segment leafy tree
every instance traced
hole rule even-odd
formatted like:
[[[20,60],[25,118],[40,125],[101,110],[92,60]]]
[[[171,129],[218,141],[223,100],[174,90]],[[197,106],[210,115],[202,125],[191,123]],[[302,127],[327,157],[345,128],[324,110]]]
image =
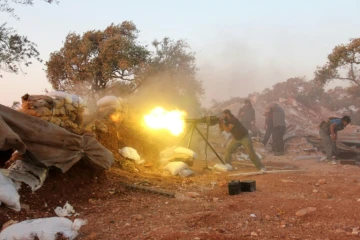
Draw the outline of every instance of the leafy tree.
[[[25,36],[18,35],[14,29],[6,27],[6,23],[0,24],[0,74],[2,70],[3,71],[17,74],[21,69],[21,65],[29,66],[32,62],[30,61],[33,59],[40,61],[39,54],[36,44],[32,42]],[[15,14],[15,10],[12,4],[33,5],[33,0],[0,0],[0,12],[3,12],[9,14],[14,18],[19,19],[19,17]],[[52,3],[55,1],[53,0],[44,0],[45,2]],[[0,77],[2,77],[1,73]]]
[[[137,35],[138,31],[135,25],[131,22],[126,21],[121,24],[117,25],[112,24],[103,31],[88,31],[81,36],[77,34],[73,33],[68,34],[63,47],[58,51],[51,53],[49,61],[46,63],[48,80],[56,90],[76,91],[77,85],[85,85],[86,88],[94,92],[107,88],[116,84],[125,85],[133,84],[137,74],[144,66],[149,56],[148,50],[137,43]]]
[[[315,72],[315,81],[316,81],[322,84],[325,84],[333,80],[342,80],[349,81],[355,85],[360,86],[360,78],[359,71],[358,67],[360,63],[360,38],[353,38],[355,39],[350,39],[350,43],[346,45],[339,45],[334,48],[331,54],[328,55],[328,59],[327,63],[323,66],[319,67]]]

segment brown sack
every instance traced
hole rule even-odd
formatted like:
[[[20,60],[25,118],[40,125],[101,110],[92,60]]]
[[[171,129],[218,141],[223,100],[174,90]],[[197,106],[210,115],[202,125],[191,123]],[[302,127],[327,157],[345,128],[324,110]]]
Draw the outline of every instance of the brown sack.
[[[71,104],[67,104],[69,103],[65,104],[65,106],[64,106],[66,110],[66,111],[71,112],[76,111],[75,107]]]
[[[71,168],[78,161],[85,156],[91,161],[106,169],[110,168],[114,161],[113,154],[99,143],[92,135],[87,134],[79,135],[69,132],[62,128],[35,117],[29,116],[0,104],[0,150],[13,149],[24,152],[24,144],[28,152],[26,156],[32,156],[48,167],[53,166],[58,168],[65,172]]]
[[[38,116],[38,114],[35,110],[31,109],[19,109],[19,111],[25,114],[32,116]]]
[[[40,99],[44,100],[49,103],[47,104],[52,104],[53,100],[51,97],[44,95],[34,95],[24,94],[26,95],[22,96],[22,102],[29,101],[33,101],[40,100]]]
[[[53,102],[54,108],[57,109],[63,107],[65,103],[65,101],[66,100],[62,99],[56,98],[58,99],[54,99]]]
[[[33,110],[37,111],[36,112],[38,116],[49,116],[53,115],[52,111],[49,109],[45,107],[41,107]]]
[[[52,107],[48,102],[43,99],[37,99],[39,100],[32,101],[28,101],[29,106],[36,109],[36,108],[45,107],[49,109],[53,108]]]

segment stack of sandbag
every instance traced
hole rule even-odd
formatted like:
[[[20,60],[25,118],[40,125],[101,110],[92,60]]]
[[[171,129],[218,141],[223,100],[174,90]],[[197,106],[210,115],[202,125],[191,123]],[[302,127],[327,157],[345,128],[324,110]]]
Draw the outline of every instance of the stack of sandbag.
[[[167,148],[164,150],[160,152],[160,161],[161,165],[165,165],[170,162],[183,162],[190,166],[194,165],[193,164],[193,160],[197,158],[197,154],[193,151],[190,149],[182,147],[178,147],[174,148]]]
[[[56,91],[47,93],[46,95],[33,95],[25,94],[22,98],[22,103],[20,111],[26,114],[37,117],[62,127],[72,132],[77,133],[79,132],[82,126],[83,122],[83,115],[86,106],[83,100],[79,96],[70,94],[64,92]]]

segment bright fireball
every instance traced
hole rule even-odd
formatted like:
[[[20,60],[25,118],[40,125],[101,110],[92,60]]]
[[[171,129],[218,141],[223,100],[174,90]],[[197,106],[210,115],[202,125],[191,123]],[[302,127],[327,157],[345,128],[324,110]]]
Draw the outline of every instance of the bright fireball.
[[[180,135],[183,131],[185,126],[184,118],[185,118],[186,113],[178,110],[167,111],[161,107],[156,107],[156,108],[152,110],[149,114],[144,116],[144,119],[147,126],[153,129],[159,130],[161,129],[165,129],[171,132],[172,134],[176,136]]]

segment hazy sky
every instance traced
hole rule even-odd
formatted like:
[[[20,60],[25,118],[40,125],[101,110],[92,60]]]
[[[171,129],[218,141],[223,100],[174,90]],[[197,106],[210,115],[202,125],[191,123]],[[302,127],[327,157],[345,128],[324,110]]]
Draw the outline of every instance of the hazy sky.
[[[134,0],[130,1],[116,0],[60,0],[59,5],[51,5],[35,0],[35,5],[31,7],[15,6],[17,15],[21,18],[19,22],[4,13],[0,13],[1,20],[17,30],[19,34],[26,35],[38,45],[42,59],[46,61],[52,51],[59,50],[66,35],[72,31],[79,33],[94,29],[103,29],[112,23],[120,23],[125,20],[132,20],[140,31],[139,40],[145,44],[150,44],[153,39],[160,39],[167,36],[173,39],[186,39],[196,53],[199,70],[199,77],[203,80],[206,91],[203,103],[208,104],[211,99],[223,100],[235,96],[245,96],[249,93],[262,90],[288,78],[298,76],[305,76],[310,80],[317,65],[322,65],[335,45],[348,42],[349,38],[359,37],[360,22],[359,17],[360,1],[352,0],[301,0],[296,1],[282,0],[233,0],[216,1],[184,0]],[[46,78],[43,64],[38,63],[24,69],[28,74],[4,74],[1,85],[0,104],[9,105],[26,93],[39,94],[46,88],[51,89]]]

